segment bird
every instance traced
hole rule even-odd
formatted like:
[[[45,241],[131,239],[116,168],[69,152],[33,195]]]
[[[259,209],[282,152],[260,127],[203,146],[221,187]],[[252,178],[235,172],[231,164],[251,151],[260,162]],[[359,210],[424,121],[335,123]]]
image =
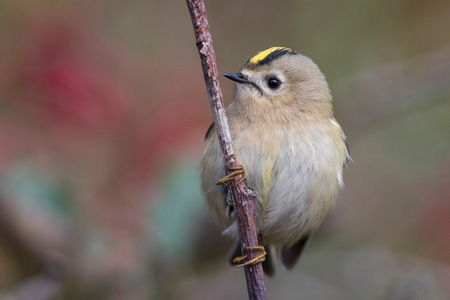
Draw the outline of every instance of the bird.
[[[208,129],[205,139],[208,143],[200,163],[201,189],[209,209],[214,217],[225,227],[224,234],[234,237],[237,241],[231,251],[230,259],[236,256],[232,265],[240,262],[246,258],[241,256],[233,203],[229,187],[231,178],[237,178],[256,192],[256,222],[259,240],[262,246],[256,259],[237,265],[240,266],[262,262],[265,273],[269,275],[275,274],[279,260],[288,270],[293,268],[313,233],[317,231],[327,212],[334,204],[343,185],[343,170],[351,160],[346,137],[341,127],[333,115],[332,97],[326,78],[316,64],[308,57],[299,52],[287,47],[271,47],[257,53],[246,62],[238,73],[227,73],[223,75],[236,83],[235,95],[231,103],[226,109],[227,118],[237,160],[240,166],[232,170],[230,175],[226,176],[225,167],[214,123]]]

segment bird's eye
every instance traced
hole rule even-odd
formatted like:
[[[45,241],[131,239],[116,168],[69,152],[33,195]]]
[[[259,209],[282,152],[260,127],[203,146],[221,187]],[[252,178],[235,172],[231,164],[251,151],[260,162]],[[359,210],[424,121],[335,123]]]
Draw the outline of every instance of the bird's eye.
[[[272,77],[268,79],[267,83],[270,89],[274,90],[278,89],[281,84],[281,81],[279,79]]]

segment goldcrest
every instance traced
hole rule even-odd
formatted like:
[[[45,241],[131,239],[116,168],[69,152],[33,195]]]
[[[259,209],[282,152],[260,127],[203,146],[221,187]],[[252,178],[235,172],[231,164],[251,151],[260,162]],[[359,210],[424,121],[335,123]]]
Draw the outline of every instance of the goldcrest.
[[[316,231],[330,208],[335,203],[339,191],[343,186],[343,169],[351,159],[349,153],[343,131],[333,116],[332,97],[325,77],[315,63],[309,58],[294,50],[283,47],[272,47],[258,53],[246,62],[239,73],[223,75],[237,83],[234,99],[227,109],[228,121],[237,159],[245,171],[245,182],[248,187],[256,191],[256,220],[259,237],[268,254],[262,265],[268,275],[274,274],[276,257],[289,269],[294,266],[311,235]],[[233,206],[226,179],[215,183],[226,175],[221,151],[213,124],[209,129],[206,137],[208,144],[200,164],[202,189],[207,205],[219,221],[227,228],[224,232],[229,235],[238,237]],[[236,256],[241,252],[237,242],[233,252]]]

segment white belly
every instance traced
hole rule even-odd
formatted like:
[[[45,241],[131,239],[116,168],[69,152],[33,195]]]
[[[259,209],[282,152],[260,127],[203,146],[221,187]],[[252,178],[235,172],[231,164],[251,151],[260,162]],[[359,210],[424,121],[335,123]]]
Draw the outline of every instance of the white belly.
[[[281,244],[286,245],[293,244],[305,234],[317,229],[329,208],[335,201],[339,188],[338,176],[342,166],[338,148],[332,144],[336,142],[329,136],[313,132],[309,133],[304,130],[288,132],[285,127],[279,130],[271,129],[270,135],[263,131],[254,130],[241,132],[233,138],[238,162],[243,165],[247,173],[247,186],[257,191],[256,206],[257,226],[265,244]],[[225,225],[230,226],[226,233],[236,235],[236,227],[226,214],[226,205],[222,186],[214,186],[210,189],[214,181],[224,176],[223,163],[216,163],[221,160],[220,155],[207,155],[209,163],[202,162],[203,168],[215,168],[210,172],[215,175],[210,179],[203,177],[204,188],[210,191],[205,194],[208,203],[218,217]],[[216,140],[215,145],[209,145],[207,151],[218,151],[218,144]]]

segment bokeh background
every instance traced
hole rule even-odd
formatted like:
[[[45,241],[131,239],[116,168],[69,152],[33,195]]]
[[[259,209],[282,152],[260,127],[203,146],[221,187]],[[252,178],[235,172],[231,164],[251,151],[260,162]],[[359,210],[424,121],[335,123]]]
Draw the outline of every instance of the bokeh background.
[[[184,1],[141,0],[72,0],[58,1],[4,0],[0,5],[0,299],[247,299],[243,271],[230,268],[224,259],[232,241],[224,237],[205,209],[199,187],[198,164],[205,146],[203,137],[212,120],[188,10]],[[251,55],[270,46],[289,46],[313,58],[327,76],[335,101],[336,117],[346,132],[354,161],[345,173],[346,189],[305,252],[298,266],[291,273],[281,270],[276,278],[266,280],[270,299],[356,299],[432,300],[450,299],[450,81],[450,2],[441,0],[357,1],[231,1],[205,1],[220,72],[236,72]],[[229,103],[233,93],[233,83],[221,79],[225,102]]]

